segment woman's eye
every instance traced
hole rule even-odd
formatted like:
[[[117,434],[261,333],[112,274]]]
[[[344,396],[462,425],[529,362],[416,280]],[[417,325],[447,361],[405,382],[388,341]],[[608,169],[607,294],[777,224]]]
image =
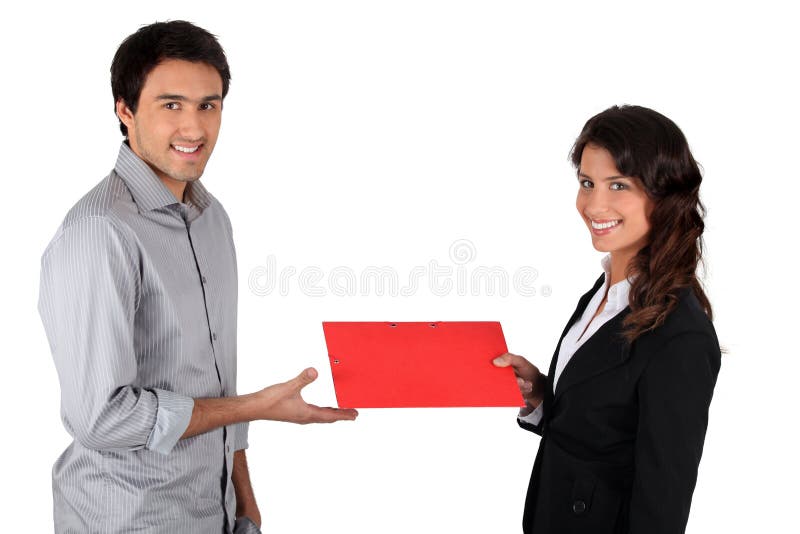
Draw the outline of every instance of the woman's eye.
[[[627,185],[617,182],[613,182],[610,186],[611,189],[617,191],[627,189]]]
[[[593,184],[591,180],[585,179],[579,182],[581,188],[588,189],[592,188]]]

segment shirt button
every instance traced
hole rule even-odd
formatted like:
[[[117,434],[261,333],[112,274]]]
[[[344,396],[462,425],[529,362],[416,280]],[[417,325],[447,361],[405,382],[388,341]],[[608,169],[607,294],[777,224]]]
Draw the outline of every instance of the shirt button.
[[[586,503],[581,500],[577,500],[573,503],[572,508],[573,512],[577,515],[579,515],[585,512],[586,510]]]
[[[217,339],[217,335],[216,333],[212,333],[212,340],[216,341]]]
[[[228,452],[229,454],[230,450],[230,445],[226,445],[226,452]]]
[[[207,282],[207,278],[204,276],[201,277],[201,282],[204,284],[208,283]]]

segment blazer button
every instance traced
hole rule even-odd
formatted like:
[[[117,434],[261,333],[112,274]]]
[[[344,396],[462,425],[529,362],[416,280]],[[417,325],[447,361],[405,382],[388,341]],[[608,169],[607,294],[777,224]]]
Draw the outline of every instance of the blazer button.
[[[573,503],[572,508],[573,512],[577,515],[583,514],[586,510],[587,507],[585,502],[582,500],[577,500]]]

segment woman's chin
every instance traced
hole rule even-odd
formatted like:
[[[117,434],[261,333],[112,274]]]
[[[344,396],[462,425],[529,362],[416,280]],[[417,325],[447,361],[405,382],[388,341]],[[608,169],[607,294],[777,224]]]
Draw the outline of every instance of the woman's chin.
[[[599,239],[592,235],[592,244],[595,249],[599,252],[610,253],[612,247],[610,247],[606,242],[605,244],[603,239]]]

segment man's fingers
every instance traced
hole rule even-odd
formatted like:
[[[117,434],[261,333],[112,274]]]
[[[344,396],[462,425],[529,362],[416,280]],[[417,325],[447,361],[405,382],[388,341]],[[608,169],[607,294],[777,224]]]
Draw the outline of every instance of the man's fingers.
[[[315,423],[330,423],[345,420],[355,420],[359,413],[353,409],[339,409],[328,407],[320,407],[313,405],[309,405],[311,412],[310,422]]]

